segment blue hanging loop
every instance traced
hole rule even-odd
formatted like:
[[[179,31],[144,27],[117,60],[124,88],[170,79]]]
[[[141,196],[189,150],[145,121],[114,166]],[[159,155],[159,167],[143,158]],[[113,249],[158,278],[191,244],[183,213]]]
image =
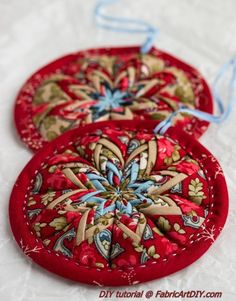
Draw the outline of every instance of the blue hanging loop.
[[[159,32],[157,28],[154,27],[148,23],[142,20],[136,19],[122,18],[110,16],[103,13],[104,8],[108,5],[113,4],[120,0],[98,0],[96,7],[95,5],[94,13],[96,24],[100,27],[111,31],[128,33],[133,34],[146,34],[147,36],[145,42],[141,45],[140,49],[141,53],[148,53],[152,47],[154,43],[156,37]]]
[[[154,130],[154,134],[164,134],[168,129],[168,128],[172,126],[174,119],[178,113],[186,113],[194,116],[200,119],[210,122],[219,124],[226,120],[229,116],[233,108],[236,103],[236,55],[232,58],[225,64],[223,66],[218,73],[215,80],[213,84],[213,97],[216,103],[218,108],[219,114],[218,116],[210,114],[209,113],[194,109],[190,109],[184,105],[180,105],[180,108],[174,112],[156,126]],[[218,90],[219,83],[223,80],[226,74],[230,69],[232,67],[232,75],[229,82],[228,89],[229,93],[228,94],[228,103],[225,109],[222,99]]]

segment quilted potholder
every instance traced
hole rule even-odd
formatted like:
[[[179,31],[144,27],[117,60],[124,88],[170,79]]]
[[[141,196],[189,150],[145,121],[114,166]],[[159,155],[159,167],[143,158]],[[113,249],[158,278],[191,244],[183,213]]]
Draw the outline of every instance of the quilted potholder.
[[[32,75],[22,88],[16,100],[15,113],[15,124],[22,139],[32,150],[38,150],[45,144],[69,129],[92,122],[108,120],[143,120],[150,119],[158,122],[166,118],[169,114],[178,109],[181,104],[189,108],[195,108],[212,114],[212,96],[206,83],[198,71],[187,64],[168,54],[154,48],[147,54],[140,54],[140,47],[130,47],[128,48],[108,48],[83,51],[63,57],[49,64]],[[182,128],[187,132],[197,138],[205,131],[208,123],[185,114],[179,114],[176,126]]]
[[[185,267],[199,258],[211,245],[219,234],[225,222],[228,209],[228,198],[226,184],[222,170],[214,156],[192,137],[173,128],[163,136],[152,134],[156,121],[109,121],[92,124],[69,131],[47,145],[34,156],[19,176],[12,192],[9,209],[11,225],[16,240],[26,255],[45,268],[64,277],[86,283],[102,285],[129,285],[165,276]]]

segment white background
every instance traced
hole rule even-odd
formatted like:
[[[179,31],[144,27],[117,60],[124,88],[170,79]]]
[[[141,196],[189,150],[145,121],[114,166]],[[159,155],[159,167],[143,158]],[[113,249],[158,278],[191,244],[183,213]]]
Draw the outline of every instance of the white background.
[[[0,0],[0,193],[0,300],[13,301],[66,301],[99,300],[100,288],[87,286],[65,280],[47,272],[29,261],[20,251],[13,240],[8,221],[8,202],[10,193],[16,177],[32,155],[20,141],[14,128],[12,113],[15,97],[20,87],[28,76],[39,67],[57,57],[69,52],[92,47],[98,47],[114,45],[137,44],[143,41],[143,36],[132,36],[124,34],[116,34],[98,29],[94,26],[91,14],[95,0]],[[159,27],[161,32],[156,42],[156,46],[176,55],[197,67],[211,84],[219,67],[231,57],[236,51],[236,0],[213,0],[209,1],[195,0],[123,0],[109,9],[109,12],[119,15],[132,16],[146,20]],[[229,120],[220,126],[211,125],[206,134],[201,138],[201,142],[218,158],[224,170],[227,179],[230,196],[230,208],[227,223],[220,237],[205,255],[191,266],[179,272],[160,280],[150,282],[126,289],[131,291],[136,290],[160,289],[165,290],[198,290],[223,291],[223,296],[221,300],[233,301],[236,297],[236,212],[236,109]]]

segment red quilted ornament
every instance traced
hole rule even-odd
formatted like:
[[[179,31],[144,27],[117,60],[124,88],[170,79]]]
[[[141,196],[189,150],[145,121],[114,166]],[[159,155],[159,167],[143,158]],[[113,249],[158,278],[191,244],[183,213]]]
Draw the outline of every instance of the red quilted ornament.
[[[16,240],[26,255],[48,270],[70,279],[91,284],[104,285],[131,285],[165,276],[183,268],[194,262],[209,248],[221,231],[226,219],[228,208],[228,197],[226,185],[222,170],[214,156],[195,139],[176,128],[170,128],[164,136],[152,134],[157,121],[110,121],[92,124],[69,131],[50,143],[37,153],[21,173],[14,187],[10,202],[10,216],[11,226]],[[75,73],[77,64],[72,64],[68,70]],[[66,89],[68,82],[63,80],[59,83]]]
[[[191,109],[198,109],[205,112],[212,113],[213,107],[211,94],[205,81],[197,70],[176,58],[162,51],[152,48],[148,54],[141,54],[138,46],[125,48],[105,48],[82,51],[62,57],[44,67],[31,76],[22,88],[16,100],[15,113],[15,123],[22,140],[33,150],[37,150],[67,130],[93,122],[109,120],[155,120],[156,124],[163,120],[173,112],[179,109],[181,105]],[[186,114],[178,114],[175,126],[180,128],[197,138],[205,131],[208,123]]]

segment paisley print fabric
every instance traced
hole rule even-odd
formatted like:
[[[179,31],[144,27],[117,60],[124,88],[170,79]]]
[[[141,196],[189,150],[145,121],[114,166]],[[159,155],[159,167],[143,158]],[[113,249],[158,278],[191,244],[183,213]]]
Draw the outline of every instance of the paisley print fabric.
[[[33,75],[22,89],[17,99],[16,108],[16,121],[17,127],[23,139],[31,148],[36,149],[40,148],[44,142],[52,140],[66,131],[72,128],[93,122],[108,120],[156,120],[157,123],[164,119],[171,113],[183,105],[189,108],[196,108],[212,113],[212,100],[208,87],[199,73],[191,67],[164,53],[154,49],[148,54],[140,54],[136,48],[123,48],[121,49],[102,49],[83,52],[63,58],[47,66]],[[204,131],[207,123],[183,114],[179,115],[176,122],[187,131],[197,137]]]
[[[24,203],[25,221],[28,225],[29,230],[41,246],[53,256],[59,256],[81,266],[92,268],[97,268],[102,271],[135,268],[148,264],[158,264],[190,247],[194,236],[198,238],[205,226],[212,203],[212,188],[209,188],[208,170],[205,171],[201,163],[192,152],[187,150],[172,137],[154,135],[151,131],[138,129],[130,124],[126,126],[118,126],[111,128],[105,122],[103,126],[84,127],[80,132],[73,131],[68,140],[62,136],[63,141],[55,141],[53,152],[38,161],[40,168],[31,171],[34,175],[30,182]]]
[[[85,136],[75,142],[73,146],[54,156],[50,159],[47,165],[37,177],[42,178],[40,186],[36,180],[36,187],[29,199],[28,208],[28,213],[32,227],[43,242],[48,248],[61,252],[65,255],[73,258],[82,264],[101,267],[108,266],[114,267],[141,264],[149,260],[157,259],[177,250],[179,244],[184,244],[195,230],[201,226],[205,218],[204,211],[208,204],[207,197],[208,192],[206,182],[198,164],[181,149],[178,145],[163,137],[131,132],[123,132],[106,129],[103,133],[97,132]]]

